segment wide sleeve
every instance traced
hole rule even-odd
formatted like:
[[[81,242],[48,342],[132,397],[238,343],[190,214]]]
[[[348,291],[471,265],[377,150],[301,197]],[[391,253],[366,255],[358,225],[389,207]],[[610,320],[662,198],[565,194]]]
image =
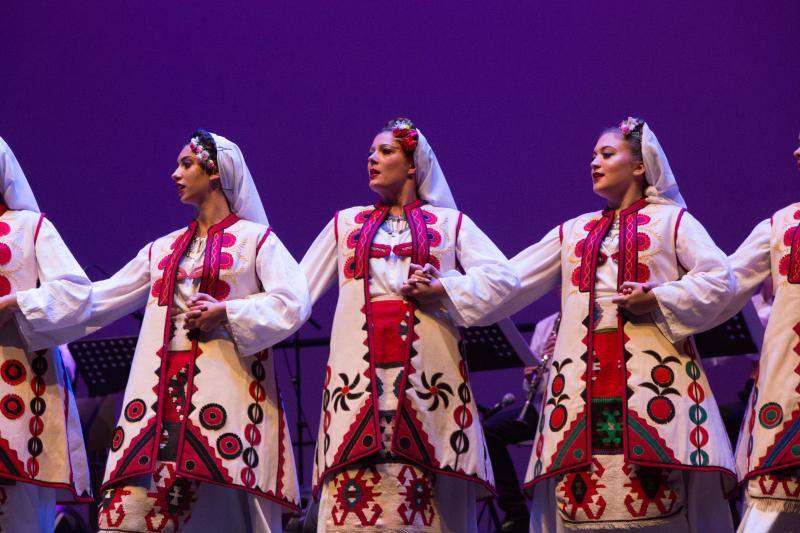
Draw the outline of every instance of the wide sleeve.
[[[256,262],[256,271],[262,287],[263,291],[240,299],[229,300],[225,302],[230,332],[241,356],[248,356],[259,352],[278,343],[299,329],[311,313],[307,284],[298,264],[275,234],[271,231],[257,253]]]
[[[136,257],[110,278],[91,284],[91,294],[86,312],[77,323],[43,332],[35,339],[29,339],[29,348],[34,349],[65,343],[92,333],[128,314],[141,308],[146,304],[150,286],[150,261],[149,254],[151,245],[149,244],[140,250]],[[24,336],[26,327],[21,321],[20,328]]]
[[[494,322],[517,313],[558,286],[561,280],[561,228],[557,226],[550,231],[538,242],[523,250],[510,260],[511,267],[520,281],[519,289],[506,301],[499,306],[492,312],[490,320]]]
[[[35,247],[35,253],[40,286],[36,288],[20,291],[16,294],[19,307],[16,317],[22,328],[43,331],[75,325],[88,317],[90,310],[91,283],[50,221],[43,217]]]
[[[771,274],[770,253],[770,247],[772,231],[772,224],[770,219],[766,219],[757,225],[750,234],[734,253],[728,258],[735,283],[731,293],[729,302],[721,311],[716,322],[721,323],[730,318],[742,309],[755,294]],[[763,320],[762,313],[759,309],[759,317]]]
[[[443,302],[454,322],[460,326],[469,327],[493,322],[486,320],[490,313],[499,305],[508,300],[519,285],[519,279],[510,266],[508,259],[480,229],[464,214],[463,214],[456,244],[456,255],[464,273],[452,271],[445,273],[440,280],[447,294]]]
[[[325,227],[312,244],[300,262],[300,268],[307,280],[312,305],[331,287],[336,279],[337,259],[336,220],[334,217]]]
[[[676,251],[678,261],[686,272],[679,280],[664,283],[653,289],[657,301],[658,309],[652,313],[654,321],[664,335],[672,342],[677,342],[690,335],[709,329],[718,323],[717,317],[722,309],[728,306],[735,286],[727,256],[718,248],[705,229],[690,213],[684,213],[677,228]]]

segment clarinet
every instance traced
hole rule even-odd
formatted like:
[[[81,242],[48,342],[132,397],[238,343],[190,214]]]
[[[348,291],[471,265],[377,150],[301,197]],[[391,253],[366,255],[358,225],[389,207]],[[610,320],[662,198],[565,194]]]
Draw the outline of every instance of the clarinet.
[[[528,411],[533,404],[535,396],[541,381],[544,374],[544,369],[547,368],[549,360],[551,359],[554,349],[554,341],[553,348],[546,350],[542,355],[541,363],[534,373],[526,396],[526,400],[517,419],[520,422],[525,422]],[[548,337],[548,343],[556,339],[560,325],[561,317],[560,312],[554,324],[553,328]]]

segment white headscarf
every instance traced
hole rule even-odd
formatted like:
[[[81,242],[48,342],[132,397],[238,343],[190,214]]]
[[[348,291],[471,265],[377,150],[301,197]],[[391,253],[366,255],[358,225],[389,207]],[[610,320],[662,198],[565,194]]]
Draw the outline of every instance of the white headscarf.
[[[38,205],[31,189],[19,163],[7,143],[0,136],[0,175],[3,179],[0,185],[3,200],[9,209],[16,210],[27,210],[36,212],[40,212]]]
[[[434,206],[457,209],[453,196],[449,188],[444,175],[433,150],[420,130],[416,129],[418,136],[418,144],[414,153],[414,161],[416,169],[415,178],[418,196],[423,200]]]
[[[236,144],[224,137],[211,133],[217,147],[217,161],[219,169],[221,185],[224,193],[230,204],[231,210],[240,218],[268,226],[268,221],[265,211],[254,182],[245,162],[242,152]]]
[[[666,156],[653,132],[645,122],[642,129],[642,152],[645,171],[645,176],[648,186],[645,190],[645,195],[648,202],[653,203],[672,204],[686,209],[686,204],[680,193],[676,180],[667,160]]]

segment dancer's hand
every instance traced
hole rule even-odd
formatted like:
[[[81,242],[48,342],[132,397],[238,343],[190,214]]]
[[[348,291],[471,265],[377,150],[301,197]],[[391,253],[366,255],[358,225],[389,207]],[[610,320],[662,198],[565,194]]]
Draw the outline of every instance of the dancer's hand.
[[[654,311],[658,309],[658,305],[656,297],[652,290],[659,284],[648,282],[650,283],[624,282],[621,287],[618,295],[612,299],[612,302],[621,308],[635,315],[643,315]]]
[[[184,329],[191,330],[198,329],[204,332],[208,332],[213,330],[227,322],[226,306],[224,302],[220,302],[208,294],[202,293],[198,293],[188,299],[189,310],[185,315]]]
[[[6,323],[12,318],[14,313],[19,309],[16,294],[10,294],[0,298],[0,327]]]
[[[443,285],[439,279],[441,275],[439,271],[431,265],[427,263],[424,267],[411,263],[409,271],[411,274],[402,287],[400,291],[402,295],[416,302],[421,305],[425,305],[435,303],[445,296],[446,292]]]

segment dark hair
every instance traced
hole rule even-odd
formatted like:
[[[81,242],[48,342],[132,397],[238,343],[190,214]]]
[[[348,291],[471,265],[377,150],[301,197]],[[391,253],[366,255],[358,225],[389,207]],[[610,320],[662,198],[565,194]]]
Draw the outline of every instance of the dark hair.
[[[637,117],[630,117],[636,119],[636,125],[629,133],[625,134],[619,125],[607,128],[601,134],[610,133],[615,133],[623,137],[623,138],[627,143],[634,157],[639,161],[643,161],[642,140],[643,127],[645,123],[644,120]]]
[[[204,150],[208,152],[209,156],[207,160],[198,159],[199,163],[206,173],[210,175],[217,174],[219,171],[219,167],[217,159],[217,148],[213,136],[207,131],[203,129],[196,129],[190,137],[190,143],[195,137]]]

